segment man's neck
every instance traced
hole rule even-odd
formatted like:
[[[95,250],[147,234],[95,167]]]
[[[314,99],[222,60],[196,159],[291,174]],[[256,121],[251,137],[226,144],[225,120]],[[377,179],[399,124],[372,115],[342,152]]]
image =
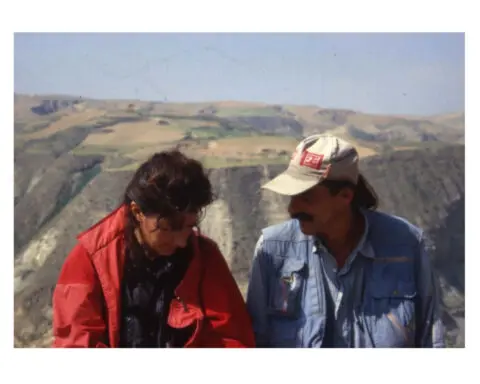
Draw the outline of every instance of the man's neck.
[[[324,231],[318,235],[324,244],[336,259],[339,266],[343,266],[343,265],[350,254],[357,245],[362,235],[364,228],[364,223],[361,214],[349,210],[346,214],[336,218],[335,221],[328,225],[328,230]]]

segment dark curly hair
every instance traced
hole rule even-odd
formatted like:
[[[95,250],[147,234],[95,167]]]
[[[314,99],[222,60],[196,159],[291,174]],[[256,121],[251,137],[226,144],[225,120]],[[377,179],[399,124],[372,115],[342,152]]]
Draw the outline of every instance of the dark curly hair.
[[[212,188],[209,178],[202,165],[199,161],[188,157],[176,149],[155,153],[139,167],[125,190],[123,203],[127,206],[126,213],[125,240],[128,254],[135,256],[134,250],[136,243],[134,232],[138,224],[129,206],[133,200],[145,216],[154,215],[168,220],[172,230],[181,229],[183,225],[183,218],[185,213],[196,213],[203,214],[205,209],[214,199]]]

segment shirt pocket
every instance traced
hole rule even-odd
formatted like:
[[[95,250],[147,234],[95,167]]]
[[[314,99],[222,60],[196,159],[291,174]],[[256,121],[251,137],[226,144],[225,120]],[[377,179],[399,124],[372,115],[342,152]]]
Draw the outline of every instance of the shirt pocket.
[[[269,303],[269,314],[285,317],[294,318],[298,317],[301,305],[303,287],[305,283],[305,277],[303,273],[306,266],[305,262],[303,260],[295,259],[287,259],[280,270],[276,275],[273,280],[270,292],[271,292]]]
[[[372,324],[372,336],[377,347],[413,347],[415,340],[415,301],[417,294],[417,290],[414,281],[410,280],[396,280],[392,278],[391,280],[384,280],[372,281],[370,298],[371,302],[368,313]]]
[[[281,347],[296,347],[298,343],[299,339],[302,308],[303,290],[305,283],[305,275],[306,265],[304,261],[297,259],[286,259],[281,268],[272,280],[271,285],[268,307],[270,340],[274,346]]]

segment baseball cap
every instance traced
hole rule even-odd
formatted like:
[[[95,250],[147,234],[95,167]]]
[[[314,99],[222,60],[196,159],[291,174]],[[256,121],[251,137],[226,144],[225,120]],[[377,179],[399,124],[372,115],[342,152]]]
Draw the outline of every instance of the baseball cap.
[[[284,195],[292,196],[300,194],[325,180],[349,181],[356,185],[356,199],[365,208],[377,207],[378,198],[373,188],[359,170],[359,157],[357,149],[350,143],[340,138],[331,135],[317,134],[306,138],[297,145],[287,169],[262,187],[277,193]]]

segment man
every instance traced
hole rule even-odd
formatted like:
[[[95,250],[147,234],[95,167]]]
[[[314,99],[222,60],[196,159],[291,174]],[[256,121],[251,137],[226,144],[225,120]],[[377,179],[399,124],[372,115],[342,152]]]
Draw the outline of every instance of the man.
[[[424,232],[404,219],[376,211],[378,197],[359,170],[357,149],[345,141],[330,135],[312,135],[298,144],[287,170],[262,187],[291,198],[288,208],[291,220],[264,229],[255,249],[246,304],[252,319],[257,347],[444,347],[444,330],[440,317],[439,290],[427,251],[428,247]]]

